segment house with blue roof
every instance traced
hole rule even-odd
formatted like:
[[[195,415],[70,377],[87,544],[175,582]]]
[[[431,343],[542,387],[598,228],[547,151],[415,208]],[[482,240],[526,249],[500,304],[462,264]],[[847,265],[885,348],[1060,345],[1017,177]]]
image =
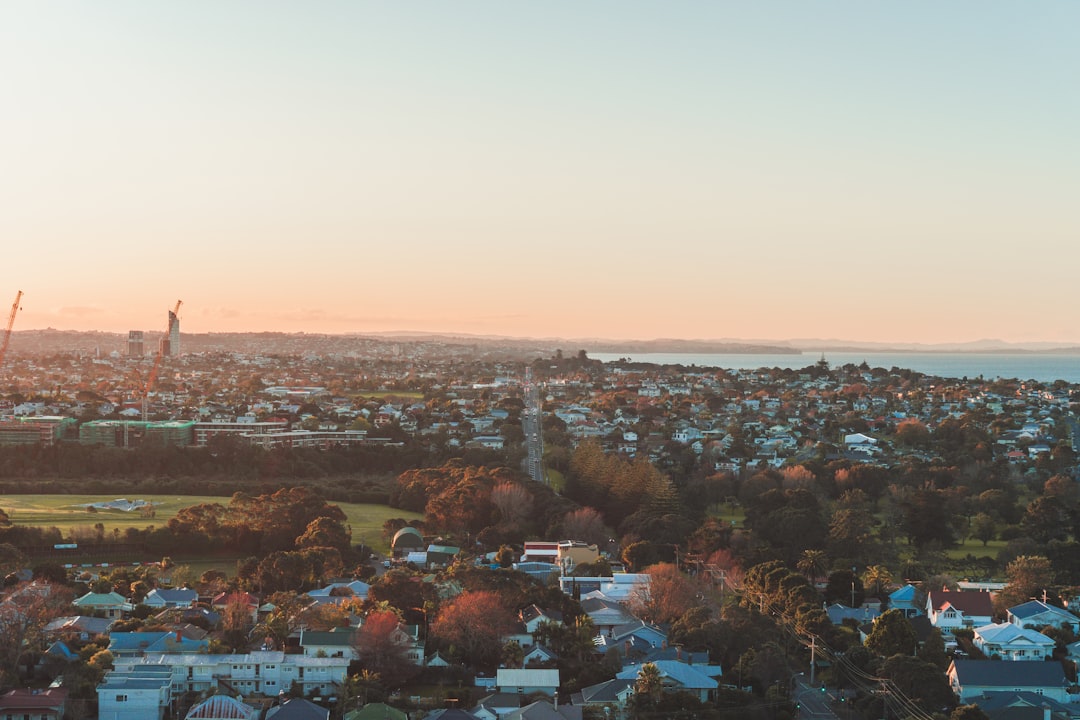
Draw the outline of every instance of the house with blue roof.
[[[897,609],[904,613],[905,616],[909,618],[923,614],[924,608],[920,600],[917,588],[913,585],[909,583],[889,594],[888,609]]]
[[[190,608],[198,601],[198,592],[188,588],[163,589],[156,588],[149,592],[141,603],[156,609],[177,608]]]
[[[1013,661],[1041,661],[1051,657],[1055,646],[1055,641],[1042,633],[1028,628],[1022,628],[1010,623],[984,625],[973,630],[973,645],[990,658]]]
[[[697,695],[701,701],[708,701],[715,693],[719,685],[716,678],[722,675],[720,666],[696,665],[670,660],[660,660],[653,663],[659,672],[665,691],[682,691]],[[616,675],[616,679],[636,680],[643,665],[627,665]]]
[[[179,632],[156,631],[154,632],[115,632],[110,634],[109,650],[115,658],[124,657],[137,657],[149,652],[176,653],[204,653],[208,651],[209,643],[206,639],[189,639]]]
[[[1049,625],[1055,627],[1069,627],[1076,634],[1080,634],[1080,618],[1061,608],[1053,606],[1038,600],[1032,600],[1008,609],[1007,614],[1008,622],[1019,627],[1040,627]]]

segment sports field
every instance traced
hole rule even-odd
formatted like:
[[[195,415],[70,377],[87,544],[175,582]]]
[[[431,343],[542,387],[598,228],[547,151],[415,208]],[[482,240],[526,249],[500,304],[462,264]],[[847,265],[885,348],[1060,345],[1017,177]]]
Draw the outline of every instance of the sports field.
[[[229,497],[158,495],[142,495],[123,499],[130,501],[142,500],[153,505],[153,517],[146,516],[138,509],[127,511],[110,509],[86,510],[95,503],[108,503],[120,499],[113,496],[91,495],[0,495],[0,506],[16,525],[56,527],[66,534],[71,528],[92,526],[98,523],[103,524],[107,533],[116,528],[162,526],[182,508],[204,503],[228,504]],[[336,503],[347,516],[346,522],[352,529],[353,543],[365,542],[384,554],[388,549],[382,538],[382,527],[385,520],[391,518],[420,519],[421,515],[383,505],[344,503]]]

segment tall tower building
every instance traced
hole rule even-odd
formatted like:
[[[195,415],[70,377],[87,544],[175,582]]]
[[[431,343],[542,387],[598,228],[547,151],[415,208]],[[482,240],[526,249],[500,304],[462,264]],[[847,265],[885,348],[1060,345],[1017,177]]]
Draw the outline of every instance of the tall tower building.
[[[135,330],[130,330],[128,336],[127,355],[130,357],[142,357],[145,351],[143,331]]]
[[[165,348],[166,352],[164,354],[171,356],[179,356],[180,352],[180,323],[178,315],[170,310],[168,316],[169,323],[168,326],[170,329]]]

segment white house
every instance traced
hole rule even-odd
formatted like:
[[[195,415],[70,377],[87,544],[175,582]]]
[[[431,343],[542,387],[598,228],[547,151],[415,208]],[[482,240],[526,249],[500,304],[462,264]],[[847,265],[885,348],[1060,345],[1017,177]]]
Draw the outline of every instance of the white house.
[[[537,692],[553,697],[560,684],[560,673],[558,669],[523,669],[501,668],[497,670],[496,685],[500,692],[527,694]]]
[[[137,667],[119,667],[108,672],[103,681],[97,688],[98,704],[98,717],[110,720],[162,720],[165,710],[169,705],[172,670],[168,667],[141,665]]]
[[[116,672],[137,674],[149,666],[169,668],[172,697],[176,697],[186,692],[202,693],[217,688],[220,680],[225,680],[237,692],[244,694],[260,694],[273,696],[297,683],[305,694],[330,694],[344,682],[351,659],[347,657],[314,657],[277,651],[258,651],[245,654],[229,655],[150,653],[137,657],[115,659]]]
[[[958,660],[952,662],[946,673],[951,687],[962,704],[968,704],[978,697],[991,692],[1033,692],[1067,704],[1070,700],[1067,690],[1069,684],[1061,664],[1056,662],[993,662],[981,660]]]
[[[940,591],[930,591],[927,598],[926,613],[932,625],[944,633],[948,633],[957,628],[973,628],[991,624],[993,612],[992,597],[990,593],[978,591],[960,591],[956,592]]]
[[[1025,661],[1037,660],[1041,661],[1051,656],[1055,645],[1054,640],[1034,630],[1022,628],[1010,623],[985,625],[974,629],[973,644],[989,658],[998,657],[1002,660]]]
[[[1060,628],[1066,626],[1072,629],[1073,633],[1080,633],[1080,618],[1061,608],[1053,606],[1037,600],[1032,600],[1008,609],[1007,614],[1009,622],[1019,627],[1039,627],[1047,625]]]

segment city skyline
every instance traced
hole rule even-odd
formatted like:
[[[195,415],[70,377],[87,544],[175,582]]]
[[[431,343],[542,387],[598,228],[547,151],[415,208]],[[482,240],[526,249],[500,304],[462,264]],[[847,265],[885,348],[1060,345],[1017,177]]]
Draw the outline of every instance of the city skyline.
[[[1071,37],[1080,9],[1070,3],[831,4],[591,4],[404,6],[355,2],[150,5],[117,1],[89,5],[65,2],[13,3],[0,8],[0,72],[7,94],[0,134],[4,315],[18,290],[26,292],[14,329],[161,330],[178,298],[184,333],[266,331],[363,334],[396,331],[560,338],[840,338],[866,342],[943,343],[995,338],[1011,342],[1080,343],[1066,315],[1080,252],[1080,217],[1072,207],[1080,179],[1080,97],[1070,91],[1080,54]]]

